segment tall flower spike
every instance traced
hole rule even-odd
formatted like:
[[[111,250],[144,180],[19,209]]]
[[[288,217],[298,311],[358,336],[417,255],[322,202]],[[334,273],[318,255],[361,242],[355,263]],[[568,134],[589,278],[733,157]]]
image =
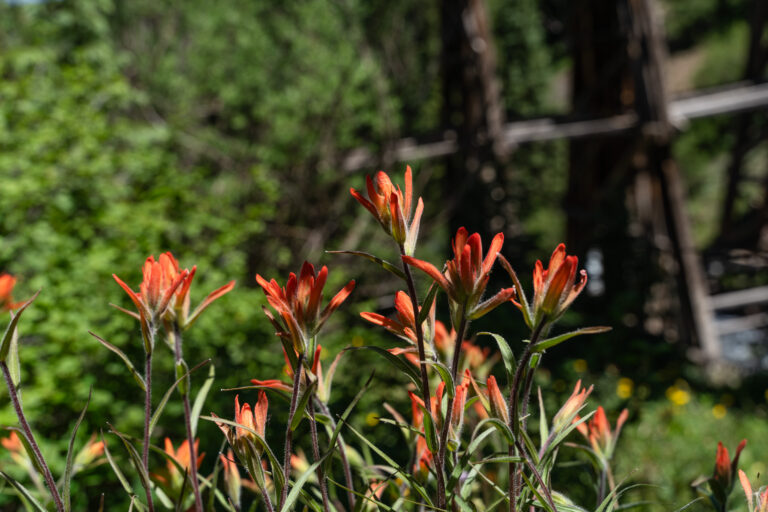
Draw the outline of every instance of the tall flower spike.
[[[20,303],[14,303],[12,297],[12,292],[16,282],[16,278],[11,275],[3,272],[0,276],[0,312],[14,309],[20,305]]]
[[[393,184],[388,175],[382,171],[377,172],[374,180],[369,176],[365,177],[368,199],[352,187],[350,191],[351,195],[375,217],[386,233],[392,236],[398,244],[404,247],[405,253],[409,255],[413,254],[418,236],[421,218],[423,211],[423,201],[419,197],[413,217],[411,217],[412,199],[412,174],[411,167],[407,165],[404,180],[405,192]]]
[[[611,427],[604,410],[602,406],[599,406],[596,412],[586,425],[583,421],[577,427],[578,431],[589,441],[592,448],[598,456],[606,460],[610,460],[612,458],[619,435],[622,428],[628,417],[628,410],[624,409],[620,414],[617,420],[615,430],[611,431]],[[577,422],[581,419],[577,415],[573,421]]]
[[[732,460],[731,459],[728,451],[720,441],[718,444],[716,454],[715,465],[712,478],[710,480],[710,485],[715,496],[720,503],[724,504],[734,485],[735,481],[734,476],[736,472],[740,455],[746,444],[746,438],[739,443],[736,449],[736,452]]]
[[[491,298],[481,302],[489,279],[491,270],[503,245],[504,237],[502,233],[496,234],[484,258],[483,257],[482,244],[479,233],[475,233],[470,236],[465,228],[460,227],[453,241],[454,258],[446,262],[445,271],[441,272],[431,263],[408,256],[403,256],[404,262],[421,270],[427,274],[446,292],[454,309],[465,306],[469,319],[479,318],[515,296],[515,288],[504,288]]]
[[[578,263],[578,258],[574,256],[567,256],[564,244],[559,244],[552,254],[547,269],[544,269],[542,262],[538,259],[535,265],[533,276],[534,295],[532,316],[534,325],[538,325],[542,322],[554,322],[564,313],[585,287],[587,280],[587,275],[585,270],[578,271],[580,281],[576,282]],[[523,307],[519,303],[517,307]]]
[[[143,277],[139,293],[134,292],[127,284],[113,273],[113,277],[116,281],[126,292],[134,303],[141,317],[153,322],[163,314],[179,288],[189,276],[189,271],[185,270],[179,273],[172,273],[168,270],[173,266],[169,259],[169,253],[160,255],[159,261],[154,260],[154,256],[149,256],[146,260],[143,267]]]
[[[271,307],[276,311],[277,317],[264,308],[266,315],[276,329],[276,333],[283,341],[285,352],[291,356],[305,353],[309,347],[309,340],[316,335],[330,316],[346,299],[354,288],[355,280],[351,281],[335,295],[324,309],[320,310],[322,291],[328,276],[328,270],[325,266],[316,274],[313,265],[305,261],[298,278],[291,272],[285,287],[281,287],[274,279],[267,281],[257,273],[256,280],[263,290]]]
[[[172,283],[186,272],[187,276],[173,294],[172,299],[167,311],[172,311],[175,315],[176,320],[182,329],[186,329],[190,327],[204,310],[214,301],[227,293],[233,289],[235,285],[235,280],[231,281],[208,294],[201,304],[197,306],[190,316],[190,297],[189,292],[191,284],[196,272],[196,266],[193,266],[191,270],[186,269],[181,270],[178,262],[171,252],[167,252],[160,255],[160,262],[167,280]]]

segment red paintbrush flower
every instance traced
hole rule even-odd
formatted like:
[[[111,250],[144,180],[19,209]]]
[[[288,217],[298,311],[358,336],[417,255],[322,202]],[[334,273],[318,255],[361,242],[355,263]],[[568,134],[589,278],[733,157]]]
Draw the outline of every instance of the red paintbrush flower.
[[[3,273],[0,276],[0,311],[6,311],[14,309],[22,303],[14,303],[12,297],[12,292],[16,282],[16,278],[9,274]]]
[[[747,500],[749,512],[768,512],[768,487],[763,488],[762,491],[753,492],[751,485],[744,471],[739,470],[739,479]]]
[[[580,423],[576,428],[590,443],[591,447],[598,456],[606,460],[610,460],[614,452],[616,444],[622,428],[628,417],[628,410],[624,409],[620,414],[617,420],[615,429],[613,432],[602,405],[599,406],[596,412],[589,421]],[[581,419],[577,415],[573,422],[577,422]]]
[[[441,272],[431,263],[408,256],[403,256],[403,261],[408,264],[420,269],[427,274],[446,292],[454,308],[464,308],[468,315],[469,319],[475,319],[484,315],[502,303],[513,298],[515,294],[515,288],[503,289],[489,299],[481,303],[480,301],[488,283],[491,269],[503,244],[504,238],[502,233],[498,233],[493,239],[484,259],[480,234],[475,233],[469,236],[466,229],[462,227],[458,230],[453,242],[454,258],[446,262],[445,272]]]
[[[591,393],[594,387],[584,388],[581,384],[581,380],[578,380],[571,395],[566,401],[561,408],[555,415],[552,422],[554,430],[559,430],[571,424],[573,420],[583,406],[587,398]]]
[[[729,495],[735,481],[733,478],[737,468],[740,455],[746,444],[746,438],[738,444],[733,460],[731,460],[728,451],[721,442],[718,442],[716,454],[715,466],[713,474],[712,481],[724,491],[726,496]]]
[[[295,353],[302,354],[307,351],[310,339],[316,335],[333,312],[344,302],[355,286],[354,280],[350,281],[345,287],[336,294],[321,312],[320,307],[323,289],[329,271],[324,265],[317,275],[312,264],[304,262],[299,277],[291,273],[284,289],[273,279],[269,282],[257,273],[256,280],[263,289],[269,303],[279,315],[275,316],[264,307],[265,313],[276,329],[276,333],[284,342],[284,347],[287,353],[291,354]]]
[[[551,323],[558,319],[567,309],[585,287],[587,280],[587,274],[585,270],[578,271],[580,281],[576,282],[578,266],[578,257],[566,255],[564,244],[559,244],[553,252],[546,271],[541,261],[537,260],[533,274],[534,298],[532,308],[529,314],[533,319],[533,324],[538,325],[542,322]],[[524,305],[516,303],[517,307],[522,309]]]
[[[353,188],[349,189],[351,194],[362,206],[369,210],[381,225],[385,232],[391,235],[400,246],[404,248],[404,252],[409,255],[413,253],[418,235],[423,208],[423,201],[419,197],[413,217],[411,219],[412,197],[412,172],[410,166],[406,166],[405,176],[405,192],[393,184],[387,174],[381,171],[376,174],[375,181],[368,175],[366,181],[368,199]]]

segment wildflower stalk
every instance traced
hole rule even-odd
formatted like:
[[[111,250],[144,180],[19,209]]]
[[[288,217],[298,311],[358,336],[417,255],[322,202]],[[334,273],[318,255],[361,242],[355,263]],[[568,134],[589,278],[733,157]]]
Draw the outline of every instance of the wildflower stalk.
[[[455,396],[449,392],[446,413],[440,434],[440,439],[438,445],[437,470],[438,497],[438,508],[445,508],[447,505],[447,489],[445,488],[444,477],[445,458],[447,445],[447,439],[452,416]],[[466,301],[462,306],[459,327],[456,332],[456,336],[451,368],[451,375],[455,386],[456,383],[462,342],[468,327],[468,321],[466,311]]]
[[[513,433],[516,441],[518,438],[520,429],[519,412],[519,389],[523,375],[530,361],[533,352],[533,348],[541,335],[544,324],[540,322],[532,333],[530,341],[526,346],[521,356],[510,386],[508,401],[508,406],[509,426]],[[516,512],[516,502],[519,492],[519,480],[517,474],[519,466],[517,463],[509,462],[509,496],[510,500],[509,507],[510,512]],[[515,448],[511,445],[508,450],[509,457],[515,456]],[[530,386],[526,386],[526,391],[530,393]]]
[[[29,424],[26,419],[20,402],[18,396],[18,390],[14,384],[8,367],[5,361],[0,361],[0,365],[9,393],[14,410],[20,423],[25,436],[30,445],[39,464],[42,469],[43,475],[52,497],[58,512],[63,512],[64,508],[63,503],[54,479],[35,439]]]
[[[427,411],[431,411],[431,403],[429,383],[426,362],[426,355],[424,345],[423,332],[421,324],[418,320],[419,314],[419,305],[414,280],[409,265],[403,262],[403,267],[415,317],[415,332],[417,340],[417,346],[420,364],[420,371],[422,383],[422,397]],[[399,244],[401,257],[406,255],[404,244]]]
[[[291,426],[296,410],[301,377],[303,366],[304,354],[299,354],[297,364],[294,373],[294,380],[285,437],[284,462],[283,466],[284,476],[284,482],[278,507],[281,511],[287,498],[290,473],[290,464],[292,437],[293,432]]]
[[[350,465],[346,453],[346,446],[340,433],[337,437],[337,443],[340,457],[347,485],[347,490],[348,500],[350,507],[350,511],[355,509],[354,483]],[[327,405],[320,400],[316,400],[317,403],[322,413],[328,417],[330,422],[330,428],[335,431],[336,427],[336,424]]]
[[[152,413],[151,396],[152,374],[152,360],[153,350],[146,351],[145,366],[145,411],[143,441],[142,462],[145,472],[149,475],[149,457],[150,435],[150,425]],[[154,506],[150,487],[147,485],[146,489],[147,505],[149,512],[154,512]],[[150,327],[149,332],[150,346],[154,346],[154,328]]]
[[[190,470],[192,477],[192,485],[195,502],[195,512],[203,512],[203,507],[197,475],[197,454],[194,448],[195,440],[191,425],[191,409],[189,397],[189,389],[185,382],[179,384],[178,388],[182,396],[182,400],[184,408],[184,416],[187,439],[188,439],[190,456]],[[177,369],[177,373],[183,364],[182,341],[181,330],[178,323],[174,321],[173,326],[175,365]]]
[[[309,400],[308,405],[310,417],[310,428],[314,462],[320,461],[320,454],[317,429],[313,400]],[[329,500],[328,496],[327,483],[325,479],[322,465],[318,465],[316,471],[321,491],[324,512],[330,512]],[[307,387],[309,390],[309,382],[307,382]],[[307,375],[307,381],[309,380]]]

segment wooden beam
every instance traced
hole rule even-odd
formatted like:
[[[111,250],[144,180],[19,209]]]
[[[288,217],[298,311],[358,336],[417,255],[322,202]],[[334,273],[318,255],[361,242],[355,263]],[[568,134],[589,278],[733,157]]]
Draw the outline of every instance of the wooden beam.
[[[714,295],[710,297],[710,307],[714,310],[734,309],[750,305],[754,305],[768,303],[768,286],[762,286]]]
[[[638,127],[638,117],[634,112],[610,117],[586,120],[572,120],[549,117],[512,122],[504,125],[501,138],[506,146],[512,148],[517,145],[534,142],[620,134]],[[682,129],[688,120],[704,117],[768,108],[768,83],[742,85],[712,92],[699,92],[693,95],[674,99],[668,103],[669,122]],[[378,155],[365,147],[350,151],[342,162],[342,170],[349,172],[374,167],[381,161],[392,161],[399,162],[438,158],[456,153],[458,149],[455,133],[449,131],[440,138],[425,141],[412,138],[401,139]]]

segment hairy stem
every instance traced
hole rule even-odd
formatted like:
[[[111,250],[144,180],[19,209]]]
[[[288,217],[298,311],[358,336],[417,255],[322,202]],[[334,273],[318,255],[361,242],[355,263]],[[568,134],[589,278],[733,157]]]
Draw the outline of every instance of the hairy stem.
[[[447,490],[445,487],[444,477],[445,459],[447,444],[447,438],[451,421],[454,403],[454,397],[449,391],[446,414],[440,434],[440,439],[438,444],[437,469],[438,497],[438,507],[445,508],[447,504]],[[466,312],[466,303],[462,307],[459,327],[456,332],[456,336],[451,368],[451,375],[455,386],[457,379],[458,370],[461,348],[461,344],[468,326],[468,322]]]
[[[44,478],[52,496],[57,511],[62,512],[64,511],[63,503],[54,479],[35,439],[29,424],[24,414],[21,403],[18,397],[18,391],[12,380],[9,369],[5,361],[1,361],[0,366],[8,389],[12,404],[26,438],[29,443],[42,470]]]
[[[149,475],[149,469],[148,465],[149,459],[150,433],[150,425],[152,413],[151,396],[152,374],[152,351],[146,353],[145,364],[145,384],[146,388],[145,397],[145,409],[143,442],[142,453],[142,462],[145,472]],[[147,504],[149,512],[154,512],[154,506],[150,487],[148,485],[146,489]],[[153,333],[155,331],[149,330]]]
[[[508,406],[509,426],[513,433],[516,443],[519,436],[520,427],[519,414],[519,393],[521,381],[524,373],[527,373],[527,368],[532,354],[532,350],[540,337],[543,326],[542,322],[535,329],[521,356],[510,386],[508,401]],[[515,512],[517,505],[516,503],[519,492],[519,480],[517,474],[519,465],[510,461],[509,466],[509,496],[510,500],[509,507],[509,512]],[[509,456],[515,456],[515,448],[511,445],[508,450]]]
[[[417,340],[417,346],[420,363],[420,370],[422,385],[422,397],[427,411],[431,411],[431,394],[429,385],[426,361],[426,354],[424,345],[423,330],[420,322],[415,321],[415,332]],[[403,263],[403,267],[415,317],[418,319],[419,313],[419,305],[413,276],[409,265]],[[404,246],[400,244],[400,249],[401,257],[406,255]]]
[[[310,418],[310,428],[313,453],[313,461],[316,462],[320,460],[320,454],[317,429],[313,400],[309,400],[308,403]],[[327,484],[325,478],[322,464],[317,466],[316,470],[322,497],[324,512],[330,512]]]
[[[292,438],[292,431],[291,426],[296,410],[303,364],[304,354],[300,354],[298,358],[297,364],[294,370],[294,380],[285,437],[284,462],[283,466],[284,476],[284,482],[278,507],[281,511],[287,498],[290,473],[290,462]]]
[[[345,444],[341,434],[337,435],[337,442],[339,454],[341,460],[346,482],[348,487],[347,494],[350,510],[354,510],[355,508],[354,482],[349,461],[347,457]],[[330,426],[331,430],[336,430],[336,423],[333,419],[330,411],[327,405],[318,399],[317,402],[321,410],[330,420]]]
[[[203,504],[200,492],[197,474],[197,455],[194,446],[195,442],[191,424],[191,409],[189,397],[189,389],[184,385],[184,392],[181,393],[184,409],[184,416],[187,439],[189,444],[190,462],[190,472],[192,476],[192,485],[195,503],[195,512],[203,512]],[[174,322],[174,349],[176,368],[183,362],[182,343],[182,339],[181,330],[177,322]],[[181,385],[178,389],[181,391]]]

